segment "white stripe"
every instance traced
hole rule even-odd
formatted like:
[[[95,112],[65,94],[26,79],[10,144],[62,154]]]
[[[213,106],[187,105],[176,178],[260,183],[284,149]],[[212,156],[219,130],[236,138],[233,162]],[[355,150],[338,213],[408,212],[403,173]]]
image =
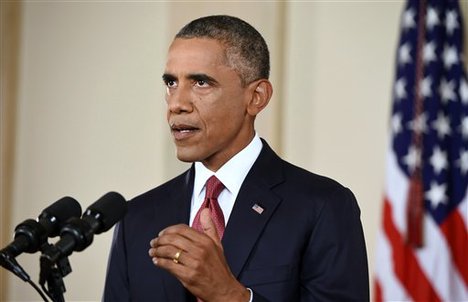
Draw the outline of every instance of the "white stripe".
[[[406,221],[406,205],[409,186],[408,180],[406,176],[401,170],[398,163],[395,155],[390,148],[387,157],[387,162],[386,169],[387,173],[386,186],[386,196],[388,196],[388,199],[392,206],[392,214],[394,223],[400,234],[405,237],[406,232],[407,228]]]
[[[399,279],[395,274],[393,268],[393,262],[391,246],[388,241],[388,239],[383,231],[384,230],[379,230],[377,241],[376,270],[375,275],[376,281],[377,279],[380,284],[382,291],[382,299],[385,301],[408,301],[409,297],[405,290],[400,283]]]
[[[465,196],[465,197],[461,203],[459,204],[458,209],[459,212],[464,221],[465,229],[466,231],[468,227],[468,189]]]
[[[424,244],[423,248],[415,250],[415,255],[421,268],[442,300],[445,301],[468,301],[468,293],[462,278],[451,259],[450,251],[445,238],[439,227],[435,222],[430,215],[425,215],[424,224]]]

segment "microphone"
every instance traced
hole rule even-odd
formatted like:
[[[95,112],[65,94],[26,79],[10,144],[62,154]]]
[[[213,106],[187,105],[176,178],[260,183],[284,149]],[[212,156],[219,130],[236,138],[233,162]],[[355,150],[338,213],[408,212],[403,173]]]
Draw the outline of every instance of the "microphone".
[[[71,197],[63,197],[42,211],[37,220],[32,219],[28,219],[16,226],[14,241],[0,251],[0,265],[16,274],[22,279],[26,281],[30,278],[20,267],[14,258],[23,252],[34,253],[38,251],[43,244],[47,242],[47,237],[54,237],[58,235],[62,226],[69,218],[81,216],[81,207],[77,201]]]
[[[60,240],[49,249],[44,252],[41,256],[41,261],[48,265],[52,265],[60,259],[69,255],[74,251],[81,251],[88,247],[93,241],[94,234],[99,234],[108,230],[116,223],[123,218],[127,210],[127,204],[125,198],[117,192],[109,192],[103,196],[87,208],[81,219],[77,218],[69,219],[60,232]]]

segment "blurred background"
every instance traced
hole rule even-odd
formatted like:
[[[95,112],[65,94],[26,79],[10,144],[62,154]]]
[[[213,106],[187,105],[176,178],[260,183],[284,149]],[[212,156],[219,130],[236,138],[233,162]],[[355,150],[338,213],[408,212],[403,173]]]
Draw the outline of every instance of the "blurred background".
[[[189,166],[177,161],[165,120],[164,89],[161,78],[164,68],[166,52],[174,34],[186,23],[197,17],[213,14],[227,14],[237,16],[249,22],[263,34],[270,48],[272,63],[273,100],[258,120],[257,130],[283,158],[316,173],[332,177],[350,188],[357,197],[361,209],[372,277],[377,231],[380,226],[384,181],[384,171],[399,25],[405,1],[312,1],[290,2],[257,1],[252,2],[60,1],[1,1],[0,39],[1,155],[0,246],[4,246],[11,241],[14,227],[26,218],[34,218],[48,205],[66,195],[76,198],[84,209],[105,193],[112,190],[119,192],[129,199],[168,180]],[[94,243],[84,251],[69,256],[73,272],[65,278],[67,301],[98,301],[101,297],[112,231],[94,237]],[[36,301],[41,299],[29,285],[2,269],[0,273],[0,301]],[[39,274],[39,255],[22,254],[17,259],[36,282]],[[465,20],[468,15],[468,1],[460,1]]]

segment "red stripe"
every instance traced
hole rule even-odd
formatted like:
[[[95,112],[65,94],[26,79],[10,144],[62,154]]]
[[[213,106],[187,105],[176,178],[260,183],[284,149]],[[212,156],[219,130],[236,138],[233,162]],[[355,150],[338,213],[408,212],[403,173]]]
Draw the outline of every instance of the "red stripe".
[[[448,243],[453,260],[465,283],[468,287],[468,260],[467,256],[468,246],[468,234],[463,220],[458,211],[454,210],[440,226],[441,230],[445,236]]]
[[[410,296],[413,301],[424,301],[428,302],[437,301],[441,301],[438,295],[433,288],[431,284],[421,269],[411,247],[407,245],[399,232],[393,222],[391,205],[387,199],[385,199],[384,206],[384,229],[389,239],[392,250],[393,261],[393,265],[396,276],[399,278],[402,285]]]
[[[383,301],[382,294],[382,289],[380,284],[377,279],[374,282],[374,302],[381,302]]]

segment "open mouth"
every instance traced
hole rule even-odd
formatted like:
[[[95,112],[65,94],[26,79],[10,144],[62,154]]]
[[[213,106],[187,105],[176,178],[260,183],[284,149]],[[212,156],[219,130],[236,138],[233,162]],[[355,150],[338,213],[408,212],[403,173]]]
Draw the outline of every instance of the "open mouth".
[[[171,131],[175,138],[176,139],[182,139],[187,137],[201,129],[190,125],[184,124],[172,124],[170,128],[171,128]]]
[[[187,132],[199,130],[198,128],[193,126],[181,124],[175,124],[171,125],[171,131],[183,132]]]

